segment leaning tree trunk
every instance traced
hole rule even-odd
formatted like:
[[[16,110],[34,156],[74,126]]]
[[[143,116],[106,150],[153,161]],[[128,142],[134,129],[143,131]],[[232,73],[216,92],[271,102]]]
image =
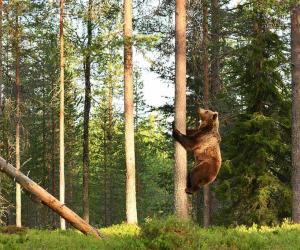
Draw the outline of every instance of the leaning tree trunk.
[[[90,118],[91,98],[91,84],[90,80],[91,72],[91,57],[90,53],[92,40],[92,23],[91,19],[92,9],[92,0],[89,0],[88,5],[88,10],[87,33],[87,50],[85,58],[85,63],[84,67],[85,73],[85,91],[84,114],[84,120],[83,143],[83,218],[89,223],[89,160],[89,122]]]
[[[176,0],[176,16],[175,20],[176,30],[175,40],[176,44],[175,61],[175,72],[176,76],[175,91],[175,127],[185,134],[186,128],[186,0]],[[186,150],[182,147],[180,143],[175,142],[175,155],[174,178],[174,183],[175,212],[178,217],[184,219],[188,219],[188,203],[187,194],[185,193],[187,173],[187,159]]]
[[[60,131],[60,165],[60,202],[64,204],[65,202],[65,180],[64,159],[65,155],[64,136],[64,0],[60,0]],[[64,230],[66,229],[66,225],[65,221],[61,216],[60,223],[61,229]]]
[[[133,112],[134,108],[133,101],[133,79],[132,56],[132,0],[124,0],[124,102],[125,124],[125,144],[126,166],[126,209],[127,223],[136,225],[137,221],[136,194],[136,179],[135,158],[134,135],[134,116]]]
[[[98,238],[100,238],[99,232],[76,214],[53,196],[40,186],[15,168],[1,157],[0,158],[0,171],[6,174],[11,178],[20,184],[28,193],[35,200],[41,201],[45,205],[47,206],[66,220],[77,229],[81,231],[82,233],[86,234],[90,234]]]
[[[293,167],[292,182],[293,204],[292,205],[292,218],[295,223],[300,223],[300,111],[299,113],[300,107],[300,3],[298,3],[292,10],[291,30],[292,64],[292,163]]]
[[[209,69],[208,48],[208,7],[207,0],[203,1],[203,70],[204,92],[204,105],[207,110],[209,106]],[[204,227],[208,227],[210,224],[210,189],[209,185],[205,185],[203,188],[204,201],[203,222]]]

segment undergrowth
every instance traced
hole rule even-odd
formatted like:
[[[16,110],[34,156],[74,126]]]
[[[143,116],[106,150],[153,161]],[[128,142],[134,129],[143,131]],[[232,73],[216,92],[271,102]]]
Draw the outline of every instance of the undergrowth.
[[[95,239],[91,236],[86,236],[74,230],[69,230],[65,231],[55,230],[50,231],[44,230],[24,229],[12,234],[7,228],[0,228],[0,249],[74,249],[124,249],[128,250],[135,249],[181,249],[216,249],[220,250],[245,249],[270,249],[274,250],[278,249],[300,249],[300,225],[294,225],[286,221],[282,224],[277,226],[269,227],[253,225],[252,227],[239,226],[234,228],[216,227],[212,227],[208,229],[204,229],[191,222],[185,221],[181,221],[173,217],[169,217],[165,219],[149,219],[139,227],[131,225],[122,224],[100,229],[104,239],[99,240]]]

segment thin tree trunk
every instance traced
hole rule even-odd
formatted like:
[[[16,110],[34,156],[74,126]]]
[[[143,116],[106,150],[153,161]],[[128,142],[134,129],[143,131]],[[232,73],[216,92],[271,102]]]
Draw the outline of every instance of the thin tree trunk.
[[[175,39],[176,43],[175,66],[176,81],[175,88],[175,127],[185,134],[186,128],[186,0],[176,0],[176,16],[175,20],[176,30],[176,34]],[[174,179],[174,183],[175,187],[174,191],[175,199],[175,212],[178,217],[184,219],[188,219],[188,203],[187,194],[185,193],[187,173],[187,159],[186,150],[177,142],[175,142],[175,156]]]
[[[3,51],[3,41],[2,43],[3,35],[2,23],[3,13],[3,2],[4,1],[0,0],[0,123],[2,119],[2,133],[4,130],[4,117],[2,113],[3,111],[2,105],[3,99],[2,94],[3,96],[3,91],[2,87],[3,83],[3,59],[2,55]],[[1,197],[2,189],[0,184],[0,197]],[[5,138],[4,137],[4,132],[3,135],[2,141],[4,142]],[[0,174],[0,183],[2,182],[2,177]],[[3,147],[3,152],[1,149],[1,154],[3,154],[4,149]],[[1,221],[1,217],[0,219]],[[3,144],[4,146],[4,143]]]
[[[291,35],[292,61],[292,123],[292,162],[293,166],[292,185],[293,200],[292,209],[292,219],[294,223],[300,223],[300,111],[299,113],[300,107],[300,2],[292,9],[291,31]]]
[[[83,143],[83,217],[86,222],[89,222],[89,160],[89,121],[90,117],[91,97],[91,84],[90,80],[91,70],[91,59],[90,52],[92,40],[92,23],[91,19],[92,9],[92,0],[89,0],[88,5],[88,10],[87,33],[87,48],[85,60],[85,91],[84,114],[84,120]]]
[[[0,0],[0,117],[3,121],[4,123],[3,114],[2,116],[3,107],[2,109],[3,103],[2,105],[3,101],[3,56],[2,58],[3,52],[3,40],[2,42],[3,36],[3,29],[2,25],[3,15],[3,0]]]
[[[98,238],[101,236],[98,231],[87,223],[71,210],[44,189],[22,173],[15,168],[0,156],[0,171],[6,174],[11,178],[17,182],[33,197],[35,201],[40,201],[69,222],[76,228],[85,234],[90,234]]]
[[[134,116],[133,112],[134,108],[133,87],[132,44],[132,0],[124,0],[124,102],[125,124],[125,144],[126,166],[126,211],[127,223],[132,224],[137,224],[137,218],[136,195],[136,175],[135,164],[134,129]]]
[[[206,0],[204,1],[203,2],[203,71],[204,93],[204,105],[206,109],[209,107],[209,69],[208,48],[208,5],[207,0]],[[204,200],[203,222],[205,228],[209,226],[210,224],[210,190],[209,185],[205,185],[203,188]]]
[[[109,82],[109,86],[108,105],[108,113],[109,111],[108,117],[109,121],[108,122],[108,130],[107,137],[108,141],[107,150],[109,156],[112,156],[113,154],[112,138],[113,124],[113,89],[112,78],[110,75]],[[114,178],[112,174],[112,166],[113,166],[112,162],[111,157],[109,157],[108,162],[108,166],[110,166],[109,173],[109,209],[110,213],[109,216],[109,220],[112,225],[114,222],[113,216],[114,214],[113,194],[113,180]]]
[[[64,29],[64,0],[60,0],[60,201],[63,205],[65,202],[65,183],[64,162],[65,151],[64,144]],[[62,230],[66,230],[66,225],[65,221],[61,216],[60,221],[60,225]]]
[[[211,0],[211,10],[212,16],[211,21],[212,33],[211,38],[212,46],[212,50],[211,71],[211,87],[214,103],[216,100],[216,96],[220,90],[221,86],[220,79],[220,47],[219,43],[220,39],[220,11],[219,0]]]
[[[104,149],[103,147],[104,154],[103,158],[104,162],[104,225],[107,226],[108,224],[108,215],[107,196],[107,178],[108,180],[107,171],[107,166],[108,164],[107,159],[108,159],[107,154],[107,144],[106,121],[104,127],[103,125],[104,133],[104,142],[103,140]]]
[[[55,117],[55,104],[54,100],[55,96],[54,89],[54,82],[52,79],[51,86],[52,99],[51,104],[51,161],[52,177],[52,181],[51,179],[52,185],[52,192],[53,196],[56,196],[56,159],[55,155],[56,141],[55,132],[56,128]],[[56,218],[53,214],[52,221],[53,226],[57,225],[56,224]]]
[[[20,57],[19,38],[20,40],[19,33],[19,19],[18,15],[19,9],[18,3],[16,3],[16,18],[15,37],[12,39],[15,39],[15,70],[16,98],[16,136],[15,155],[16,167],[17,175],[20,170],[20,124],[21,120],[20,101]],[[21,219],[21,188],[19,184],[16,184],[16,224],[17,228],[22,226]]]

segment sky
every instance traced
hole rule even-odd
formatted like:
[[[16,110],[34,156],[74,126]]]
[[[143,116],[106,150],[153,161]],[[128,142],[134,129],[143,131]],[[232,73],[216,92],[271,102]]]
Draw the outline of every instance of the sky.
[[[173,84],[162,80],[159,75],[155,73],[150,71],[150,64],[144,59],[142,55],[136,54],[134,58],[135,65],[140,65],[142,73],[142,78],[144,85],[143,91],[146,104],[152,106],[156,107],[161,106],[167,102],[167,98],[173,98],[175,92]],[[230,0],[229,7],[235,6],[242,1],[240,0]]]

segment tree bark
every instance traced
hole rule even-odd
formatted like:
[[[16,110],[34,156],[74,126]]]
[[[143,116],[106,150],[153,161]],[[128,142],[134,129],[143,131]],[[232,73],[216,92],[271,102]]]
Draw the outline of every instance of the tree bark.
[[[15,156],[16,168],[17,174],[20,170],[20,124],[21,120],[20,101],[20,51],[19,44],[20,40],[19,27],[19,16],[18,18],[19,11],[19,7],[17,2],[16,5],[16,16],[15,37],[13,38],[15,41],[15,75],[16,97],[16,125],[15,144],[16,142],[15,149]],[[21,188],[19,184],[17,182],[16,187],[16,224],[17,228],[22,226],[21,219]]]
[[[124,101],[125,123],[125,143],[126,165],[126,209],[127,223],[132,224],[137,224],[136,192],[136,175],[135,164],[134,129],[134,116],[133,112],[134,108],[133,101],[134,103],[133,92],[133,84],[132,51],[132,0],[124,0]]]
[[[53,196],[56,196],[57,195],[56,178],[56,156],[55,152],[56,144],[56,137],[55,133],[56,129],[55,114],[55,103],[54,99],[55,99],[54,79],[52,79],[51,84],[52,101],[51,102],[51,164],[52,180],[51,178],[52,186],[52,192]],[[55,215],[53,215],[52,219],[52,223],[54,227],[57,223],[55,222],[57,221]]]
[[[65,202],[65,182],[64,159],[65,155],[64,138],[64,0],[60,0],[60,202],[64,204]],[[65,220],[61,217],[60,220],[60,225],[62,230],[65,230],[66,228]]]
[[[204,105],[207,110],[209,107],[209,68],[208,47],[208,5],[207,0],[204,0],[203,3],[203,72],[204,94]],[[203,188],[204,201],[203,220],[204,227],[207,228],[210,224],[210,189],[209,185],[205,185]]]
[[[0,0],[0,123],[2,119],[2,132],[4,129],[4,118],[2,114],[3,110],[2,105],[3,100],[2,102],[3,96],[2,98],[3,92],[2,86],[3,80],[3,56],[2,58],[3,52],[3,41],[2,43],[3,35],[2,23],[3,13],[3,2],[4,1]],[[0,198],[1,198],[2,189],[0,184]],[[2,176],[0,174],[0,183],[1,183]],[[4,141],[5,140],[3,135],[2,141]],[[0,152],[1,153],[2,153],[2,149]],[[1,221],[1,217],[0,219]],[[4,136],[4,133],[3,134]]]
[[[175,40],[176,44],[175,61],[175,73],[176,77],[175,90],[175,127],[185,134],[186,128],[186,0],[176,0],[176,9],[175,26],[176,31]],[[175,212],[178,217],[184,219],[188,219],[188,203],[187,194],[185,193],[187,173],[187,159],[186,150],[182,147],[180,143],[175,142],[175,155],[174,178],[174,182],[175,190],[174,188],[175,202]]]
[[[220,77],[220,47],[219,43],[220,39],[220,11],[219,0],[211,0],[211,14],[212,12],[211,21],[211,29],[212,33],[211,36],[212,50],[211,71],[211,91],[213,96],[213,100],[215,103],[216,96],[220,90],[221,86]]]
[[[108,118],[108,130],[107,137],[108,141],[107,150],[109,156],[113,155],[113,147],[112,143],[113,137],[113,83],[112,76],[110,76],[109,79],[109,83],[108,104],[108,113],[109,111]],[[114,222],[114,217],[113,219],[114,211],[114,207],[115,207],[113,203],[114,199],[113,198],[113,178],[114,178],[112,174],[113,171],[112,166],[113,166],[111,157],[108,160],[108,166],[110,166],[109,173],[109,205],[110,207],[109,212],[110,210],[109,219],[110,223],[113,224]]]
[[[86,52],[84,70],[85,68],[85,91],[84,114],[84,120],[83,143],[83,217],[86,222],[89,222],[89,160],[89,122],[90,118],[91,98],[91,84],[90,80],[91,72],[91,57],[90,53],[92,40],[92,22],[91,18],[92,10],[92,0],[89,0],[88,5],[88,10],[87,33],[87,48]]]
[[[2,106],[3,106],[2,102],[3,104],[3,56],[2,58],[3,52],[3,40],[2,42],[3,36],[3,29],[2,25],[3,17],[3,0],[0,0],[0,118],[3,119],[2,112],[3,110]]]
[[[15,168],[0,156],[0,171],[6,174],[11,178],[17,182],[31,195],[37,200],[40,201],[69,222],[77,229],[81,231],[82,233],[86,234],[90,234],[100,239],[100,235],[98,231],[87,223],[75,213],[54,197],[36,183]]]
[[[300,2],[292,9],[291,32],[292,66],[292,162],[293,166],[292,183],[293,202],[292,207],[292,219],[294,223],[300,223],[300,112],[299,114],[300,106]]]

